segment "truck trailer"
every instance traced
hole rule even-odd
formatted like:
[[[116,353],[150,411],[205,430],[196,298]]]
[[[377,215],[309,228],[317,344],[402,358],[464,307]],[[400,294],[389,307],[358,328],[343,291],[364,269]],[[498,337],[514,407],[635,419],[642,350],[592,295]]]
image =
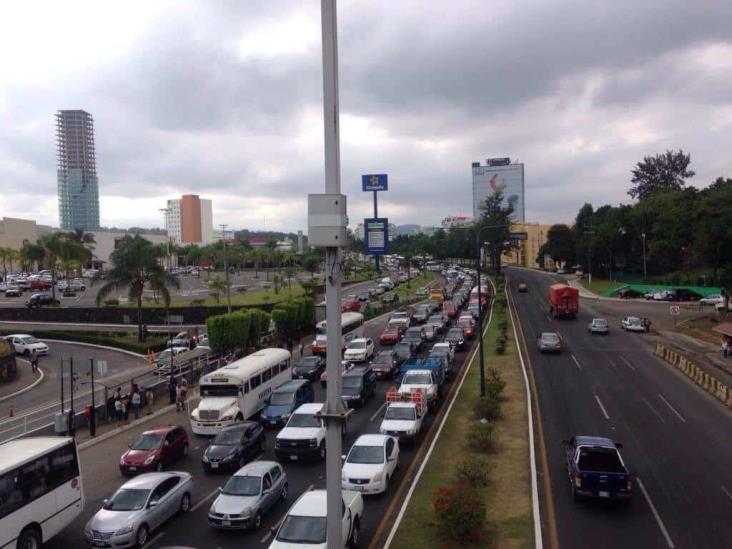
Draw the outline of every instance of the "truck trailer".
[[[554,284],[549,287],[549,312],[555,318],[575,318],[578,313],[579,307],[579,291],[565,284]]]

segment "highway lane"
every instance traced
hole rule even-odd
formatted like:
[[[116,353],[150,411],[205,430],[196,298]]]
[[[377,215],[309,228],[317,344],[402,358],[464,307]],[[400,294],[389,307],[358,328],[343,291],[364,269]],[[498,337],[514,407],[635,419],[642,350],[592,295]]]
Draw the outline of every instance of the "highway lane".
[[[732,536],[732,499],[727,494],[732,483],[732,442],[730,438],[732,414],[651,354],[648,335],[625,333],[619,329],[617,319],[612,316],[610,336],[588,335],[586,325],[603,305],[591,300],[581,300],[579,320],[554,320],[548,315],[547,288],[555,280],[543,274],[508,269],[507,278],[526,339],[537,387],[549,464],[559,543],[563,547],[585,547],[591,538],[593,546],[612,547],[623,545],[643,547],[718,547]],[[560,441],[576,434],[595,434],[609,437],[624,444],[622,455],[635,477],[633,502],[627,506],[572,501]],[[561,356],[540,355],[533,341],[540,331],[560,331],[567,345]],[[518,294],[516,290],[518,282],[528,282],[529,294]]]
[[[211,529],[207,522],[207,512],[219,486],[227,480],[227,475],[206,475],[201,470],[200,457],[209,439],[192,435],[186,415],[172,413],[157,422],[145,424],[146,429],[166,421],[177,421],[187,429],[191,438],[191,450],[188,458],[173,467],[191,472],[195,478],[194,508],[188,516],[176,518],[161,528],[162,533],[149,547],[187,546],[192,547],[244,547],[266,546],[270,543],[269,528],[275,525],[298,496],[310,487],[325,488],[325,464],[316,462],[285,462],[284,466],[289,479],[289,495],[287,503],[279,506],[263,518],[263,526],[256,532],[224,532]],[[48,546],[61,548],[76,542],[85,522],[99,507],[103,498],[109,496],[123,480],[117,471],[117,460],[127,443],[144,429],[138,428],[82,452],[82,459],[88,503],[82,517]],[[376,530],[402,478],[418,448],[418,446],[402,445],[400,455],[400,466],[386,495],[365,496],[366,509],[361,527],[362,545],[366,546]],[[365,433],[377,433],[381,422],[386,391],[395,382],[379,380],[375,396],[362,408],[357,408],[349,421],[343,444],[345,454],[358,436]],[[365,335],[377,340],[387,320],[383,318],[366,323]],[[267,431],[267,446],[263,459],[274,459],[274,437],[277,431]],[[316,402],[325,400],[325,390],[315,383]],[[427,417],[423,433],[427,432],[435,417],[434,412]],[[462,364],[468,351],[458,353],[457,358]],[[87,482],[87,475],[93,479]]]

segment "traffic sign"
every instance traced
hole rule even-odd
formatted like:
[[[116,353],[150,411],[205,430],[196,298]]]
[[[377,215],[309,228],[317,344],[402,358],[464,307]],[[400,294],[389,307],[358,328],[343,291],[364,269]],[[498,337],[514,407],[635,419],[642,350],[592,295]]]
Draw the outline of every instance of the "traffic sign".
[[[369,175],[362,175],[362,189],[364,192],[369,191],[388,191],[388,178],[387,174],[371,174]]]
[[[670,315],[675,316],[681,315],[680,314],[680,306],[678,305],[670,305],[669,308]]]
[[[382,254],[387,252],[388,238],[388,218],[364,218],[364,230],[365,254]]]

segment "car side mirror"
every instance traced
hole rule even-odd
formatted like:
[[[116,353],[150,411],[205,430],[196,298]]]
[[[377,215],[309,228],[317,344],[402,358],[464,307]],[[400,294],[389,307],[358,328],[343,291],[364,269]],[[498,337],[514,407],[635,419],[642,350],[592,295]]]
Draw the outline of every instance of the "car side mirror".
[[[158,505],[158,501],[156,500],[154,501],[150,501],[148,505],[149,508],[153,508],[157,506]]]
[[[277,529],[278,531],[277,525],[270,527],[270,532],[274,537],[277,533]]]
[[[109,498],[105,498],[104,500],[103,498],[103,505],[107,505],[109,501]]]
[[[221,486],[217,487],[217,491],[220,492],[224,491],[223,490],[223,488],[224,487]]]
[[[345,455],[341,455],[341,460],[344,461],[345,461],[347,456]]]

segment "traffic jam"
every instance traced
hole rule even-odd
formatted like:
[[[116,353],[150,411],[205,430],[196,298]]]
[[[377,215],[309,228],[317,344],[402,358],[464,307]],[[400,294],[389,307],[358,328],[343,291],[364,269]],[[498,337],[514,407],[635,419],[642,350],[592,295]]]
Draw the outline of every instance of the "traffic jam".
[[[204,527],[206,545],[225,546],[257,545],[275,547],[326,546],[325,461],[325,424],[317,414],[324,402],[328,380],[325,370],[325,321],[318,323],[313,344],[294,365],[289,352],[278,348],[264,348],[209,373],[200,379],[200,399],[188,409],[188,420],[178,424],[146,428],[119,455],[117,469],[125,481],[107,497],[86,524],[82,533],[88,547],[131,547],[155,544],[196,546],[188,528],[189,523],[200,536]],[[478,288],[474,286],[474,271],[453,266],[443,271],[439,286],[430,287],[425,300],[367,322],[360,312],[342,312],[342,400],[354,410],[344,428],[342,482],[344,502],[344,541],[352,545],[372,538],[393,493],[415,455],[477,335]],[[490,289],[485,284],[480,293],[485,307]],[[160,532],[169,520],[163,539]]]

